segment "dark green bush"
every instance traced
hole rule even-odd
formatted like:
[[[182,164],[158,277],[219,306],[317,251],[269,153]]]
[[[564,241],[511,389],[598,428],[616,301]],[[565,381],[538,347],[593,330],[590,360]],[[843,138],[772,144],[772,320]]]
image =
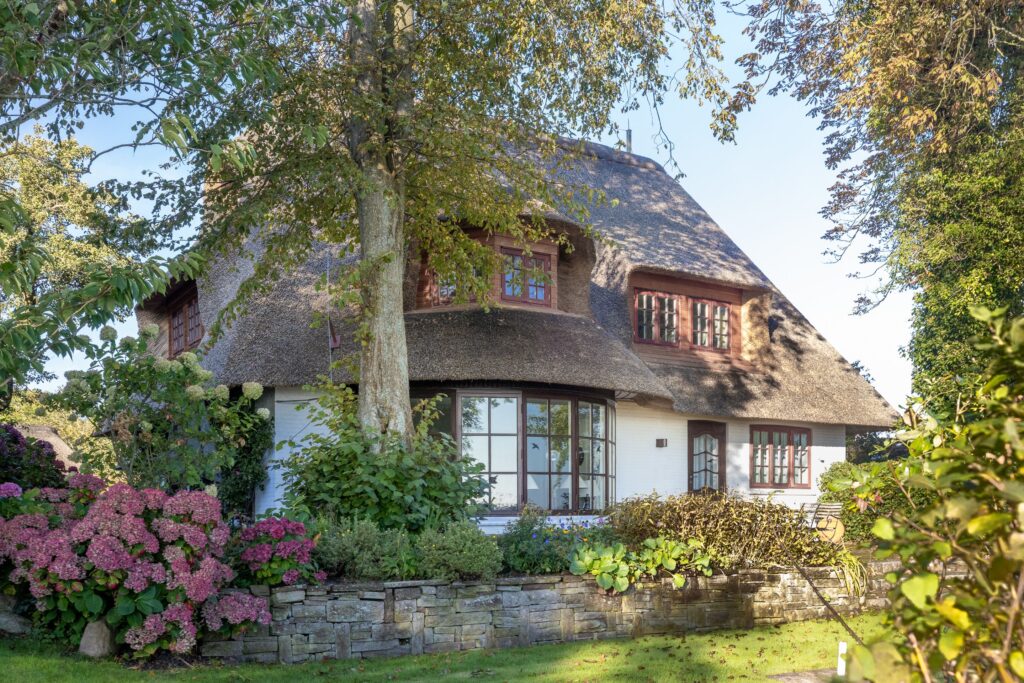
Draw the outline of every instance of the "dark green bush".
[[[880,517],[892,518],[897,514],[909,516],[914,508],[924,509],[932,503],[935,494],[919,488],[908,489],[906,494],[899,486],[899,477],[895,475],[895,470],[906,466],[905,461],[885,461],[878,466],[890,471],[889,475],[880,478],[878,486],[874,489],[871,504],[867,506],[857,494],[857,490],[862,484],[863,470],[848,462],[837,462],[822,474],[819,480],[822,502],[841,503],[842,507],[840,518],[845,528],[845,539],[852,543],[873,545],[876,540],[871,531],[876,519]]]
[[[267,469],[263,462],[266,452],[273,446],[274,436],[274,428],[272,420],[259,420],[251,422],[247,432],[242,435],[242,443],[238,448],[233,464],[222,472],[217,483],[218,497],[222,502],[225,518],[252,518],[254,510],[255,491],[267,481]]]
[[[607,525],[584,523],[566,523],[552,524],[548,522],[547,513],[533,506],[527,506],[516,520],[509,524],[504,533],[497,541],[502,551],[505,565],[509,572],[528,575],[558,573],[568,571],[573,550],[583,543],[596,543],[612,544],[616,539],[613,529]]]
[[[321,429],[302,442],[284,464],[289,508],[314,511],[328,515],[370,519],[383,529],[403,529],[415,533],[428,526],[469,518],[476,511],[473,502],[483,496],[487,486],[480,476],[482,465],[462,459],[451,437],[429,435],[429,428],[436,416],[430,404],[426,407],[410,447],[394,437],[368,434],[362,430],[355,414],[355,395],[348,387],[320,386],[322,397],[311,410],[311,423]]]
[[[11,424],[0,424],[0,483],[11,482],[17,484],[23,489],[47,487],[60,488],[64,486],[66,471],[63,463],[57,459],[50,443],[25,436]]]
[[[313,555],[318,567],[333,576],[357,579],[384,580],[406,580],[418,577],[418,563],[413,540],[405,529],[392,529],[382,530],[371,520],[321,518],[316,522],[320,536]]]
[[[502,553],[494,537],[486,535],[473,521],[459,521],[450,523],[441,529],[427,528],[420,535],[416,542],[421,562],[420,568],[423,575],[432,579],[453,580],[492,579],[502,568]]]
[[[761,498],[745,499],[730,495],[716,494],[684,494],[663,498],[653,495],[630,498],[616,505],[608,516],[609,523],[630,547],[639,547],[646,539],[661,536],[680,541],[699,540],[711,556],[714,566],[728,572],[741,567],[804,566],[851,566],[853,562],[849,552],[841,546],[822,540],[816,531],[808,526],[803,512]]]

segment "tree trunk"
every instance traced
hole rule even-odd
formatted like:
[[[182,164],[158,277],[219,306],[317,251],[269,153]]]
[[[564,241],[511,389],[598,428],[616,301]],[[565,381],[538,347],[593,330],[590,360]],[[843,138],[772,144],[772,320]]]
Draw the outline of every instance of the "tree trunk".
[[[369,187],[357,196],[361,243],[361,253],[365,266],[361,283],[364,312],[364,342],[361,353],[359,384],[359,419],[364,429],[392,433],[407,438],[412,434],[412,418],[409,391],[408,355],[404,320],[403,289],[405,270],[405,254],[402,213],[404,204],[401,191],[394,187],[394,181],[384,169],[377,172],[367,169]]]
[[[356,118],[351,122],[350,148],[363,173],[361,186],[356,194],[361,253],[364,266],[361,288],[364,311],[364,334],[360,362],[358,417],[364,430],[397,435],[408,442],[413,431],[403,299],[405,268],[404,210],[405,200],[404,186],[393,150],[394,138],[401,135],[399,126],[395,125],[405,104],[401,97],[396,97],[396,63],[401,57],[394,49],[396,35],[409,27],[403,22],[396,28],[394,3],[359,0],[350,29],[351,57],[360,67],[357,100],[384,105],[379,107],[364,107],[363,111],[382,112],[383,121]]]

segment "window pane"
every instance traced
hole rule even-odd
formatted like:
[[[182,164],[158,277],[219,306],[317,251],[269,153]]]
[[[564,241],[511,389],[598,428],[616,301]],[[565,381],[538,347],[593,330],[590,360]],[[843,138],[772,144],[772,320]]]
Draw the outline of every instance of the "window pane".
[[[597,511],[603,510],[606,506],[605,495],[605,477],[595,477],[593,482],[592,495],[592,510]]]
[[[490,432],[497,434],[518,434],[518,399],[511,397],[498,397],[490,399],[490,405],[491,409],[490,418]]]
[[[491,436],[491,470],[498,472],[518,472],[518,437],[514,436]]]
[[[590,436],[592,433],[591,404],[586,402],[581,401],[578,405],[578,434],[581,436]]]
[[[545,400],[531,399],[526,401],[527,419],[527,433],[544,435],[548,433],[548,402]]]
[[[482,397],[461,397],[461,429],[462,433],[486,433],[488,430],[488,422],[487,399]]]
[[[596,438],[604,438],[605,426],[605,422],[604,418],[605,412],[605,406],[597,404],[591,404],[592,420],[592,435]],[[580,435],[584,434],[582,431]]]
[[[562,401],[552,400],[550,403],[550,433],[553,435],[571,435],[570,424],[570,401]]]
[[[527,503],[540,507],[546,510],[550,509],[549,488],[549,477],[546,475],[529,474],[527,477]]]
[[[613,476],[617,476],[615,453],[615,447],[614,443],[608,443],[608,460],[609,464],[608,469],[609,475]]]
[[[643,340],[653,340],[654,336],[654,316],[655,312],[654,303],[654,296],[650,294],[639,294],[637,298],[637,333],[639,338]]]
[[[694,302],[692,308],[692,343],[699,346],[708,346],[708,307],[706,303],[702,302]]]
[[[729,310],[727,306],[716,305],[714,308],[714,320],[713,337],[714,347],[717,349],[729,349]]]
[[[571,461],[570,454],[571,442],[568,437],[556,437],[550,439],[550,447],[551,471],[556,472],[571,473]]]
[[[809,450],[807,444],[807,434],[804,432],[795,432],[793,435],[794,455],[793,474],[794,483],[800,485],[805,485],[809,483]]]
[[[463,457],[483,464],[485,469],[488,469],[488,437],[484,436],[463,436],[462,441],[462,449]]]
[[[572,510],[572,481],[570,476],[566,475],[556,475],[552,477],[552,510]]]
[[[753,434],[753,447],[754,451],[753,464],[753,472],[752,474],[754,483],[763,484],[769,483],[768,478],[768,465],[769,461],[768,448],[768,433],[765,431],[755,431]]]
[[[506,256],[506,262],[504,280],[504,292],[505,296],[514,297],[521,297],[523,289],[522,270],[522,257],[517,255],[512,256]]]
[[[592,452],[592,439],[586,438],[580,438],[578,446],[578,471],[581,473],[590,473],[592,470],[591,466]]]
[[[604,450],[604,442],[601,440],[593,440],[593,454],[591,462],[592,466],[592,471],[595,473],[605,473]]]
[[[506,475],[490,475],[490,501],[489,506],[492,511],[516,511],[518,508],[518,479],[517,475],[511,474]]]
[[[678,339],[678,320],[677,299],[673,297],[657,297],[656,301],[658,308],[659,318],[659,331],[660,341],[668,343],[675,343]]]
[[[582,475],[578,477],[579,499],[579,504],[578,509],[581,511],[588,511],[593,509],[593,497],[591,489],[592,483],[592,475]]]
[[[548,451],[548,440],[546,437],[530,436],[527,439],[527,471],[532,472],[547,472],[549,460]]]
[[[788,434],[785,432],[772,432],[773,444],[773,483],[777,485],[783,485],[787,484],[789,480],[788,445]]]

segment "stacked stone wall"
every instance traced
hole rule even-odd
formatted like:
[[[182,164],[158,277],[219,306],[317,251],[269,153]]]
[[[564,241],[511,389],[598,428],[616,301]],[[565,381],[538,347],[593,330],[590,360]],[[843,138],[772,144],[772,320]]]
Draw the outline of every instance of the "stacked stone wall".
[[[592,578],[561,575],[499,578],[491,582],[463,583],[424,581],[369,583],[335,583],[319,586],[250,589],[269,598],[273,622],[230,640],[206,641],[201,649],[204,656],[255,662],[294,662],[431,653],[484,648],[508,648],[535,644],[750,627],[827,617],[828,611],[799,570],[746,571],[730,575],[690,578],[683,589],[674,589],[669,580],[638,585],[619,595],[609,595],[597,587]],[[898,568],[898,562],[871,562],[864,591],[851,593],[840,576],[832,570],[816,568],[806,570],[813,582],[839,612],[847,615],[887,606],[885,572]]]

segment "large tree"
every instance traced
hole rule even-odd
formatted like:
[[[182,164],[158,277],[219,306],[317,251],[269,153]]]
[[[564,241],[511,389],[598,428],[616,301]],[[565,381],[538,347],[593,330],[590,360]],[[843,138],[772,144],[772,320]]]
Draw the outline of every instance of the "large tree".
[[[202,155],[204,159],[235,159],[231,145],[197,148],[202,122],[196,109],[255,84],[276,79],[273,44],[298,26],[315,29],[323,20],[292,0],[157,0],[142,2],[47,0],[13,0],[0,9],[0,140],[5,168],[33,162],[34,148],[18,139],[34,124],[42,124],[44,137],[56,145],[90,124],[105,125],[109,146],[75,158],[76,176],[89,171],[96,157],[125,148],[161,147],[169,153],[170,174],[151,168],[149,177],[130,182],[117,178],[103,184],[103,194],[117,204],[142,200],[153,207],[146,220],[124,230],[107,230],[101,217],[97,226],[78,225],[93,234],[104,229],[107,247],[137,239],[152,246],[177,247],[176,232],[188,227],[195,208],[180,199],[200,195],[201,187],[189,186],[174,167]],[[175,277],[192,275],[201,259],[193,254],[181,259],[111,259],[91,261],[75,275],[75,287],[37,288],[37,284],[64,267],[55,258],[66,254],[48,247],[49,233],[24,229],[40,219],[19,200],[32,189],[15,181],[0,185],[0,232],[4,237],[4,258],[0,263],[0,293],[7,304],[0,310],[0,392],[40,371],[43,357],[91,348],[91,340],[80,332],[103,324]],[[67,173],[58,157],[45,157],[35,166],[41,175]]]
[[[1024,114],[1019,74],[1024,63],[1024,6],[1014,0],[983,0],[975,2],[879,0],[867,3],[853,0],[825,3],[762,0],[746,7],[756,51],[742,58],[751,81],[790,91],[808,103],[826,132],[827,163],[841,172],[823,214],[835,223],[825,237],[834,243],[837,257],[857,248],[867,274],[881,273],[877,289],[858,303],[865,311],[894,289],[914,290],[913,338],[907,352],[914,364],[916,391],[950,396],[962,381],[983,369],[968,339],[984,328],[968,314],[971,305],[1006,306],[1019,313],[1024,307],[1024,217],[1020,171]]]
[[[541,218],[545,210],[556,209],[585,222],[584,194],[592,191],[556,174],[575,154],[559,137],[594,137],[616,131],[612,116],[616,108],[633,109],[645,101],[656,107],[671,92],[713,102],[715,128],[726,138],[735,122],[718,65],[720,40],[714,33],[714,3],[709,0],[652,1],[555,0],[508,3],[503,0],[353,0],[322,5],[340,11],[339,22],[320,34],[297,33],[282,43],[279,55],[289,74],[261,99],[248,92],[210,116],[219,118],[218,136],[244,131],[247,164],[218,166],[205,209],[204,243],[220,249],[236,248],[246,239],[263,245],[255,274],[241,289],[237,303],[281,271],[306,258],[321,241],[359,252],[358,266],[338,278],[355,285],[360,313],[359,416],[364,429],[407,437],[412,427],[402,292],[408,253],[424,254],[439,277],[454,282],[461,297],[487,301],[487,280],[499,265],[498,256],[467,236],[465,225],[510,235],[523,244],[544,237],[562,240]],[[668,60],[673,47],[683,56],[679,64]]]

